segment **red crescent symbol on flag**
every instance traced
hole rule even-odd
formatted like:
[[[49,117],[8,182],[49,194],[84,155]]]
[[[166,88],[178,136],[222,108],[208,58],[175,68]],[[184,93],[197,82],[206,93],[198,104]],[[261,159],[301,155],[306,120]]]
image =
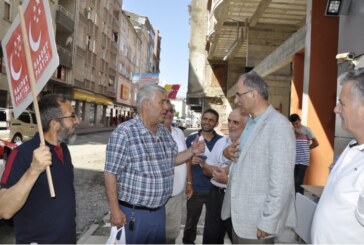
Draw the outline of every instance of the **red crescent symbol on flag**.
[[[39,48],[41,39],[41,32],[40,34],[37,41],[34,41],[32,34],[32,30],[31,26],[32,24],[31,22],[29,25],[29,38],[30,46],[33,52],[37,52]]]
[[[13,79],[13,80],[18,81],[20,77],[22,69],[22,65],[17,73],[14,69],[12,59],[13,61],[13,56],[11,53],[10,60],[10,67],[11,75]]]

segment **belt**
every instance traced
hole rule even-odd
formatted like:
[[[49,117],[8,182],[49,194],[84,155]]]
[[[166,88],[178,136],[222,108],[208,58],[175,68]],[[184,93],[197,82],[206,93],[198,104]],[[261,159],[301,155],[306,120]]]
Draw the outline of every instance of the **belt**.
[[[214,185],[212,185],[215,190],[220,193],[225,194],[226,188],[222,188]]]
[[[151,208],[140,206],[135,205],[131,204],[128,203],[124,201],[118,200],[119,204],[119,205],[130,208],[135,209],[141,210],[154,211],[158,210],[160,207],[155,208]]]

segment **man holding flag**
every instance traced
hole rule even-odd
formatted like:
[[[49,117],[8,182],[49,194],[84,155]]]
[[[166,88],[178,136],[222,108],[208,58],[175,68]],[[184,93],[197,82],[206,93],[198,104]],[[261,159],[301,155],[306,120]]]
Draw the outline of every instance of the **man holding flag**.
[[[14,218],[14,226],[16,243],[61,243],[65,244],[76,243],[76,225],[75,218],[76,214],[75,197],[75,191],[73,183],[74,175],[70,152],[65,142],[75,136],[75,127],[80,122],[74,111],[72,105],[61,95],[56,95],[48,94],[41,98],[39,102],[39,107],[46,146],[40,146],[40,139],[39,135],[35,135],[31,140],[22,144],[11,153],[2,178],[1,183],[1,188],[10,188],[18,182],[28,169],[32,167],[37,161],[44,161],[49,162],[50,156],[52,164],[51,169],[55,191],[58,195],[53,199],[49,194],[49,190],[46,173],[41,173],[30,192],[28,197],[24,199],[19,195],[14,195],[9,198],[7,205],[12,205],[16,208]]]

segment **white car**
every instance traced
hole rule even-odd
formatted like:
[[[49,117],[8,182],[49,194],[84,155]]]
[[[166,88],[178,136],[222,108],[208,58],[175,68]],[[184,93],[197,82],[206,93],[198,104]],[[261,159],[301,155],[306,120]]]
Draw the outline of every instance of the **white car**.
[[[27,110],[23,111],[21,115],[17,118],[14,117],[13,109],[9,108],[0,108],[0,138],[4,140],[9,141],[14,143],[26,141],[32,138],[38,130],[35,113],[33,111]]]

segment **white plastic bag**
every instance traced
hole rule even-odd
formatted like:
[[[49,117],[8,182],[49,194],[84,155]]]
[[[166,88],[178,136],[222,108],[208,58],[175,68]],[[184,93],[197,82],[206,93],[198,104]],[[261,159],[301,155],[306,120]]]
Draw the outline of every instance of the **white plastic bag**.
[[[110,235],[106,243],[107,244],[126,244],[125,234],[125,230],[124,226],[118,229],[116,226],[112,226],[111,229]],[[121,233],[120,240],[117,240],[117,235],[121,230]]]

